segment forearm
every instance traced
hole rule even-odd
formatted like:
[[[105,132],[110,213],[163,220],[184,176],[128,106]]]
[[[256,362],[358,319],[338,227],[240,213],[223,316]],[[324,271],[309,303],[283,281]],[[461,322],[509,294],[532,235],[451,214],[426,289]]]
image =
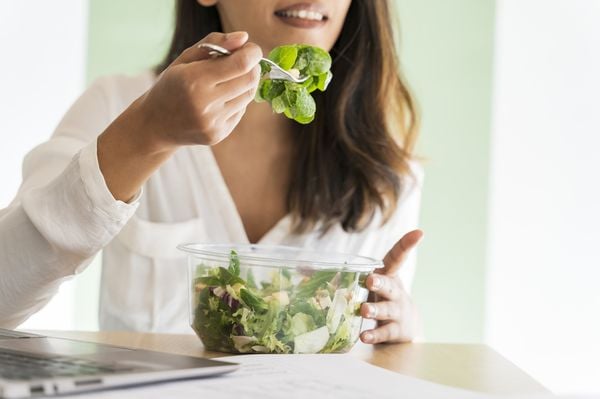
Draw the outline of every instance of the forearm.
[[[141,110],[142,99],[138,99],[122,114],[99,136],[97,145],[99,166],[107,186],[115,199],[126,202],[130,201],[148,179],[176,150],[175,145],[168,145],[156,139],[156,135],[151,131],[154,127]]]
[[[83,268],[92,257],[87,258],[82,254],[71,253],[60,248],[53,247],[50,243],[35,227],[24,210],[23,206],[19,205],[6,212],[0,220],[0,327],[7,328],[15,328],[40,309],[49,301],[56,292],[63,281],[76,270]]]
[[[22,191],[10,207],[0,211],[0,326],[15,327],[40,308],[53,296],[61,282],[83,270],[96,253],[107,245],[119,232],[136,210],[138,203],[128,204],[114,200],[105,186],[96,158],[96,143],[92,142],[77,153],[59,176],[51,177],[45,185]]]

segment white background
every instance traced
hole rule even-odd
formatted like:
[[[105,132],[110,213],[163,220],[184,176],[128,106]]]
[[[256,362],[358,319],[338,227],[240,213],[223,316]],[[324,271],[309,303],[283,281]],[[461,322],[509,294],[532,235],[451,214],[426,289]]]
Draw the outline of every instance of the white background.
[[[75,0],[28,0],[1,0],[0,5],[0,186],[0,208],[6,207],[15,195],[21,180],[21,166],[24,155],[36,145],[48,138],[66,110],[84,88],[86,67],[87,27],[87,1]],[[69,329],[75,327],[74,312],[74,282],[68,282],[61,287],[60,292],[47,308],[30,319],[23,327],[36,328],[62,328]]]
[[[492,144],[491,209],[488,274],[487,339],[489,343],[548,387],[558,392],[600,392],[600,144],[600,2],[595,0],[497,0],[497,13],[494,115]]]

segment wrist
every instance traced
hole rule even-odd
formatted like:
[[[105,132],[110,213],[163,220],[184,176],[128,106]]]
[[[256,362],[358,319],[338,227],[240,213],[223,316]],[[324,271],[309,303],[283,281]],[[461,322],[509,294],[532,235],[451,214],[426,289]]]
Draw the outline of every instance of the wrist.
[[[130,106],[119,118],[118,124],[123,125],[121,129],[124,133],[124,137],[132,151],[139,157],[168,157],[178,148],[177,144],[171,141],[163,134],[163,130],[151,111],[147,109],[144,103],[144,95],[133,102]]]
[[[157,135],[150,129],[154,128],[151,122],[139,109],[139,100],[137,100],[125,111],[98,137],[97,148],[98,163],[106,183],[114,198],[126,202],[133,198],[140,188],[158,167],[166,161],[176,150],[177,146],[162,142],[156,139]]]

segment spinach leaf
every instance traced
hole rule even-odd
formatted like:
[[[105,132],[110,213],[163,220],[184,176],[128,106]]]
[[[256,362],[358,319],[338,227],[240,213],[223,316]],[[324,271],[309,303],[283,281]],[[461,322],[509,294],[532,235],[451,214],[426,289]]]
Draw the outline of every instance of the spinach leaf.
[[[300,77],[309,77],[304,83],[297,83],[280,80],[273,80],[266,77],[271,68],[265,63],[261,63],[261,71],[263,78],[256,93],[255,102],[269,102],[274,112],[281,114],[302,124],[313,122],[316,112],[316,103],[310,93],[316,90],[325,91],[332,78],[332,74],[330,70],[332,62],[331,56],[323,49],[308,45],[294,44],[276,47],[269,53],[268,58],[286,70],[296,72]]]

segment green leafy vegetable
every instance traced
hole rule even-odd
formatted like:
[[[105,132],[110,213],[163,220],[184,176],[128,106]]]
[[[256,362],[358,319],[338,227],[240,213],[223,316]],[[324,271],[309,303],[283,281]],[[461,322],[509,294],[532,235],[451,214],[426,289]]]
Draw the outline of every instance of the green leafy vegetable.
[[[239,258],[236,252],[232,251],[230,255],[230,262],[228,270],[231,274],[235,276],[239,276],[240,274],[240,263]]]
[[[306,298],[314,295],[317,289],[325,286],[327,282],[331,281],[337,274],[337,272],[325,271],[318,271],[309,279],[299,284],[298,291],[298,296]]]
[[[199,276],[194,279],[193,327],[207,349],[238,353],[335,353],[348,351],[357,340],[362,320],[357,310],[366,299],[369,292],[358,284],[368,273],[341,271],[317,271],[307,275],[283,267],[264,274],[258,274],[262,279],[257,279],[251,269],[243,267],[237,254],[232,250],[228,267],[216,267],[198,266]]]
[[[316,90],[325,91],[332,78],[332,74],[330,70],[332,62],[331,57],[325,50],[313,46],[296,44],[276,47],[269,53],[268,58],[284,69],[301,77],[308,77],[307,81],[300,83],[264,78],[258,88],[255,100],[259,102],[265,101],[269,102],[276,113],[281,114],[302,124],[313,122],[316,111],[316,104],[310,93]],[[261,63],[261,69],[263,77],[267,76],[271,67],[266,63]]]
[[[316,325],[314,319],[310,315],[303,313],[297,313],[292,317],[290,326],[290,330],[292,334],[297,336],[316,329]]]
[[[266,302],[261,298],[252,293],[250,290],[243,288],[240,291],[240,297],[244,304],[254,311],[259,311],[268,309]]]

